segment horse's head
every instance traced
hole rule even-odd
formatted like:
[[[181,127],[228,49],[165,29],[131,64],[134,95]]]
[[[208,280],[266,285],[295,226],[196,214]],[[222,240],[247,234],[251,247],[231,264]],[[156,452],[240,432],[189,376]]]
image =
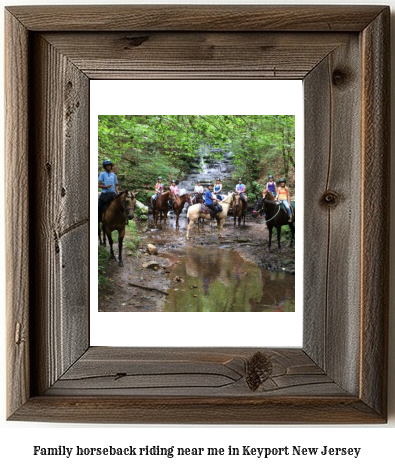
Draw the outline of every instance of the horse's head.
[[[136,204],[136,195],[139,193],[134,193],[131,191],[125,191],[124,200],[124,207],[126,214],[126,216],[128,220],[132,220],[134,217],[134,212]]]
[[[241,198],[240,194],[233,194],[233,207],[236,211],[238,209],[240,204]]]
[[[263,199],[269,201],[275,201],[275,198],[273,194],[271,193],[273,192],[268,191],[264,191],[263,194]]]
[[[264,211],[264,198],[258,200],[251,215],[254,218],[260,217],[260,212]]]
[[[191,198],[189,193],[186,193],[185,196],[185,202],[189,205],[193,204],[192,203]]]

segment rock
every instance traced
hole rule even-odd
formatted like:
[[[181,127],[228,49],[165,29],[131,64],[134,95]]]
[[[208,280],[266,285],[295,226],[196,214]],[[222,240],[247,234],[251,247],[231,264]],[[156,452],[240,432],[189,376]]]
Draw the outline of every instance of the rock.
[[[148,214],[148,207],[144,205],[144,204],[137,200],[136,201],[136,205],[141,212],[141,213],[146,214]]]
[[[294,262],[294,260],[290,259],[286,259],[281,263],[285,266],[290,265],[288,264],[293,264]]]
[[[151,244],[148,244],[147,247],[147,251],[150,255],[154,255],[158,253],[158,250],[156,246]]]
[[[159,268],[159,264],[155,261],[148,261],[150,262],[143,263],[142,266],[144,268],[152,269],[154,270],[158,270]]]

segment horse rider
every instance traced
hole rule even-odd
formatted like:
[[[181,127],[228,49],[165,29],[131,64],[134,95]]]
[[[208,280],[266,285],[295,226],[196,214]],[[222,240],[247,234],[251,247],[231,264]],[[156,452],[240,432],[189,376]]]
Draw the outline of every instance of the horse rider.
[[[216,183],[214,186],[214,193],[216,196],[218,198],[216,199],[221,201],[223,199],[222,194],[222,186],[220,178],[218,178],[216,179]]]
[[[266,185],[266,190],[272,193],[275,198],[277,195],[277,188],[273,175],[269,175],[269,180]]]
[[[282,177],[279,181],[279,186],[277,192],[277,200],[281,202],[282,202],[288,214],[289,218],[288,222],[292,222],[292,218],[291,205],[289,189],[286,185],[286,180]]]
[[[244,204],[247,205],[247,197],[245,193],[246,187],[246,186],[247,185],[243,184],[242,179],[240,176],[238,179],[238,184],[237,184],[235,189],[237,194],[240,194],[240,197]]]
[[[213,186],[211,183],[208,183],[207,188],[204,195],[204,203],[208,208],[211,212],[211,216],[212,220],[214,220],[218,211],[217,209],[218,209],[216,205],[214,204],[214,200],[216,200],[216,196],[212,194],[212,190]]]
[[[105,207],[113,200],[116,194],[118,194],[118,182],[116,174],[113,171],[113,164],[110,159],[105,159],[102,164],[104,170],[100,173],[98,181],[98,187],[102,189],[98,200],[99,220],[101,219],[101,215],[104,211]]]
[[[201,183],[198,179],[197,183],[194,188],[194,195],[192,199],[192,203],[194,203],[195,199],[198,199],[198,196],[202,197],[204,190],[203,186],[201,186]]]
[[[172,210],[173,210],[174,206],[174,202],[179,193],[179,189],[177,185],[175,180],[172,180],[170,188],[170,193],[171,197],[169,200],[169,204]]]
[[[153,208],[155,204],[155,202],[158,196],[163,192],[162,177],[158,177],[157,183],[155,185],[155,192],[154,194],[151,198],[151,207]]]

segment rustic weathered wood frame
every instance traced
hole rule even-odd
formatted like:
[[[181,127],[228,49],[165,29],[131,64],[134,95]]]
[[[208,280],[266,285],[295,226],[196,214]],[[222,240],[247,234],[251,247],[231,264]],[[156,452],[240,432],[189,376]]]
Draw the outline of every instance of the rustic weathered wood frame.
[[[371,6],[104,6],[10,7],[6,9],[7,306],[8,420],[149,423],[384,423],[387,416],[387,352],[389,209],[372,224],[370,215],[389,205],[389,192],[379,190],[389,186],[389,7]],[[89,167],[89,80],[101,78],[163,78],[240,79],[301,78],[305,85],[305,193],[306,197],[304,307],[303,349],[175,348],[166,349],[89,347],[88,171]],[[28,189],[31,203],[25,203]],[[73,203],[77,193],[80,203]]]

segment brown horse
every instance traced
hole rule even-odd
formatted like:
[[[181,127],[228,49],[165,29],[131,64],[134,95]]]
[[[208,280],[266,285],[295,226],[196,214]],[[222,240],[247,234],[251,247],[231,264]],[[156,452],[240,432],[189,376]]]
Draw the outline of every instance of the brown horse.
[[[281,245],[280,241],[281,235],[281,227],[284,225],[288,225],[291,231],[291,238],[290,247],[293,247],[295,229],[294,225],[295,217],[295,210],[293,210],[292,222],[288,222],[289,217],[286,211],[282,209],[280,203],[276,201],[273,195],[268,191],[261,200],[257,202],[254,211],[258,213],[261,207],[266,214],[266,224],[268,228],[269,232],[269,250],[271,249],[272,231],[274,226],[277,232],[278,250],[281,251]]]
[[[153,206],[153,215],[154,225],[156,228],[159,215],[160,213],[160,222],[162,222],[162,214],[163,212],[164,220],[164,224],[168,223],[167,222],[167,214],[169,210],[169,205],[170,191],[165,191],[167,192],[162,193],[157,197]]]
[[[247,204],[241,198],[240,194],[233,194],[232,210],[234,218],[234,227],[236,227],[236,218],[238,218],[238,228],[240,228],[240,224],[242,219],[243,219],[243,224],[245,227],[245,223]]]
[[[176,196],[173,203],[173,209],[176,215],[176,226],[178,229],[179,225],[179,217],[184,207],[185,203],[188,203],[188,205],[192,205],[190,195],[187,193],[181,196]]]
[[[102,215],[102,219],[99,223],[99,236],[100,244],[106,246],[106,235],[108,239],[110,246],[111,259],[116,260],[113,249],[112,231],[118,231],[118,263],[120,267],[124,267],[122,260],[122,247],[125,234],[125,226],[129,220],[133,219],[136,202],[136,195],[139,193],[134,193],[130,191],[123,191],[116,196],[111,202],[106,211]],[[103,233],[103,243],[101,237],[100,222],[102,223]]]

